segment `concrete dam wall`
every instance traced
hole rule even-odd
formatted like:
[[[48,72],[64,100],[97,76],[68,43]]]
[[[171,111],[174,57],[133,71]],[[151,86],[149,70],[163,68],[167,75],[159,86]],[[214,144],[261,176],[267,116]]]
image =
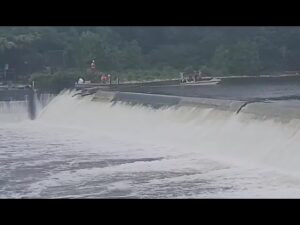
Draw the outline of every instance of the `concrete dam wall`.
[[[212,108],[220,110],[230,111],[237,114],[241,113],[246,114],[254,115],[260,117],[279,117],[283,119],[287,119],[300,118],[300,100],[266,100],[242,101],[222,99],[201,98],[187,97],[163,95],[138,93],[124,92],[99,91],[94,94],[93,101],[122,102],[133,105],[140,105],[149,106],[154,108],[167,107],[179,107],[184,106],[206,108]]]

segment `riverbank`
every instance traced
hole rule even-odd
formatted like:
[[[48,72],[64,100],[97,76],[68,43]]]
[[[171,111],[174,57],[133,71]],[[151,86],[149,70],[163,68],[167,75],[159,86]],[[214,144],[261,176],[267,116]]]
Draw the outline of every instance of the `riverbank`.
[[[113,71],[104,71],[105,74],[111,74],[112,82],[112,86],[114,89],[118,82],[120,88],[126,87],[143,86],[161,86],[175,83],[177,84],[180,79],[180,73],[181,71],[170,68],[166,68],[160,70],[156,69],[150,70],[135,70]],[[56,73],[50,74],[45,72],[32,74],[29,80],[30,82],[35,81],[35,88],[46,92],[59,93],[61,90],[74,88],[75,84],[80,77],[84,78],[84,79],[93,83],[100,83],[100,76],[80,69],[68,69],[70,70],[58,71]],[[242,83],[271,82],[279,80],[283,82],[290,79],[299,80],[300,76],[299,73],[278,73],[276,74],[250,75],[233,76],[229,75],[213,76],[222,80],[222,84],[227,83]],[[119,81],[116,81],[118,77]]]
[[[75,84],[80,77],[84,79],[93,83],[100,83],[100,76],[95,74],[88,71],[77,69],[70,69],[68,70],[60,71],[50,74],[45,72],[41,73],[36,73],[31,75],[30,80],[35,82],[35,87],[40,90],[49,91],[57,93],[64,89],[73,88]],[[173,69],[168,68],[159,70],[158,69],[148,70],[135,70],[113,71],[103,71],[104,74],[111,74],[112,84],[116,84],[118,78],[120,84],[132,84],[139,83],[156,82],[175,79],[179,79],[179,75],[180,71]]]

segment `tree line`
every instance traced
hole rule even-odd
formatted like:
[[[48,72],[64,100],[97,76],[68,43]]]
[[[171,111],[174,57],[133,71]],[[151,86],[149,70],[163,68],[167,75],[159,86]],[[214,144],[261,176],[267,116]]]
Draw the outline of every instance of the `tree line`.
[[[265,73],[278,73],[290,70],[300,70],[300,27],[60,27],[0,27],[0,71],[6,64],[18,74],[29,76],[33,73],[47,71],[47,68],[59,70],[83,70],[89,67],[94,58],[98,69],[104,71],[177,71],[200,70],[215,75],[253,75]]]

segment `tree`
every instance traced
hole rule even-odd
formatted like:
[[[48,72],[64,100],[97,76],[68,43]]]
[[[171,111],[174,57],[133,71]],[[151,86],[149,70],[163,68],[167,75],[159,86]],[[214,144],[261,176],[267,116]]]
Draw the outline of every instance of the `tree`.
[[[258,73],[260,70],[260,60],[258,48],[256,44],[256,43],[249,41],[245,40],[247,41],[240,41],[235,45],[233,47],[231,51],[230,57],[229,68],[229,73],[240,75],[243,74],[249,75]]]
[[[217,71],[221,74],[227,74],[229,73],[230,63],[230,51],[222,45],[218,47],[216,49],[213,57],[211,63],[211,67]]]

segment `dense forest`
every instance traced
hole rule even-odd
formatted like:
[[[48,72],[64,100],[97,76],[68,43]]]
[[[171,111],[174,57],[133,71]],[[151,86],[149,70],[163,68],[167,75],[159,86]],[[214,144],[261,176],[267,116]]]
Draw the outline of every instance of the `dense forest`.
[[[126,75],[126,79],[141,78],[147,79],[166,75],[173,76],[178,76],[178,71],[196,70],[200,69],[212,75],[249,75],[279,73],[285,71],[300,70],[300,27],[0,27],[0,70],[4,69],[5,64],[9,64],[9,69],[14,72],[7,78],[29,77],[33,74],[54,73],[64,74],[70,71],[85,71],[90,65],[91,61],[95,59],[98,70],[111,72]]]

